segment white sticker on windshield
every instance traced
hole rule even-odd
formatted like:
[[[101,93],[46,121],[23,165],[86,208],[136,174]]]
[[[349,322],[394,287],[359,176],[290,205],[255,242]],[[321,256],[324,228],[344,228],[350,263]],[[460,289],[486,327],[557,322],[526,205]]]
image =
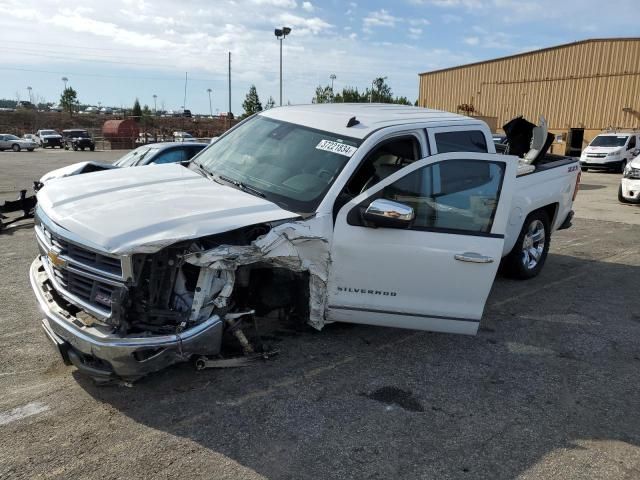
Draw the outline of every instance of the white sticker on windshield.
[[[353,146],[337,142],[328,140],[321,140],[315,148],[350,157],[354,154],[357,148]]]

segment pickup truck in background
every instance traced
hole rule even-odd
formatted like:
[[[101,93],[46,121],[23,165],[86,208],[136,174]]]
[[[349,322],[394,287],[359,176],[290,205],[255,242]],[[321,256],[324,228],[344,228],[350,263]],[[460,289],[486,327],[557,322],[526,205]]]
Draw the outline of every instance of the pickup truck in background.
[[[194,358],[204,366],[210,357],[220,355],[224,341],[239,343],[248,358],[258,354],[247,330],[269,312],[280,309],[320,330],[330,322],[346,322],[475,335],[501,259],[507,273],[518,278],[532,278],[543,269],[553,231],[570,225],[580,170],[577,159],[546,154],[550,139],[543,121],[539,127],[519,118],[506,125],[509,155],[496,153],[491,131],[483,121],[440,111],[393,105],[359,104],[326,104],[275,108],[250,117],[220,137],[185,166],[177,164],[139,169],[134,177],[126,168],[49,181],[38,193],[35,230],[40,252],[31,267],[30,278],[36,296],[45,313],[43,328],[66,361],[97,379],[122,378],[132,380],[175,363]]]

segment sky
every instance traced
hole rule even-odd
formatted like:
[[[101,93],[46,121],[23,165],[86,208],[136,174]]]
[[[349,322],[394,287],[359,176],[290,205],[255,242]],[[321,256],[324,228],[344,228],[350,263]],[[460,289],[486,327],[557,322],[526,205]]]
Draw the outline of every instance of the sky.
[[[212,113],[228,111],[227,58],[231,51],[232,67],[232,112],[242,113],[241,103],[251,84],[255,84],[264,105],[270,96],[279,102],[279,43],[274,34],[274,28],[286,26],[293,30],[283,43],[284,103],[310,103],[317,85],[329,85],[330,75],[335,74],[334,90],[353,85],[363,91],[375,77],[385,76],[394,94],[415,101],[418,94],[418,73],[590,38],[640,36],[637,0],[519,0],[411,0],[346,2],[334,0],[112,0],[106,1],[0,0],[0,98],[29,100],[29,85],[33,100],[58,101],[63,87],[62,76],[77,91],[80,102],[86,104],[130,107],[136,98],[153,109],[155,94],[157,109],[178,109],[184,104],[185,76],[187,72],[186,107],[197,113],[210,113],[208,88],[212,89]]]

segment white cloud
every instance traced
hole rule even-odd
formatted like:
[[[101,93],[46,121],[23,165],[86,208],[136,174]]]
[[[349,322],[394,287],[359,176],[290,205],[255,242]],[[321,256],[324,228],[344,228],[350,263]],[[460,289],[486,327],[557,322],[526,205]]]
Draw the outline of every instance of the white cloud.
[[[302,8],[306,11],[309,12],[313,12],[315,8],[314,7],[312,3],[308,1],[304,1],[302,4]]]
[[[430,21],[424,18],[412,18],[410,19],[409,20],[409,24],[413,26],[423,26],[429,25],[432,23]]]
[[[421,28],[410,27],[408,30],[409,30],[409,37],[414,39],[418,39],[421,35],[423,31]]]
[[[474,46],[478,45],[480,41],[479,37],[475,36],[471,37],[468,37],[464,38],[464,41],[467,45]]]
[[[395,27],[396,23],[401,19],[392,15],[385,9],[380,10],[371,12],[363,19],[363,24],[365,29],[369,30],[373,27]]]
[[[294,0],[250,0],[253,4],[261,6],[270,6],[282,8],[294,8],[297,6],[297,2]]]
[[[278,20],[291,27],[296,27],[301,30],[299,33],[305,34],[309,32],[313,34],[318,34],[326,30],[333,28],[333,25],[332,25],[318,17],[307,18],[288,13],[279,14]]]

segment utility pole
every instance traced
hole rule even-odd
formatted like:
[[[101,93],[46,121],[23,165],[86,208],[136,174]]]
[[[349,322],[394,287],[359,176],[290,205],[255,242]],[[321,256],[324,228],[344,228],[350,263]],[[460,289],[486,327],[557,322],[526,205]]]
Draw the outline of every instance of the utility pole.
[[[229,118],[231,114],[231,52],[228,52],[228,113],[227,117]]]
[[[186,108],[187,102],[186,104],[187,94],[187,86],[188,76],[188,72],[185,72],[185,76],[184,93],[183,108],[183,112],[182,112],[184,115],[184,109]]]
[[[154,103],[154,116],[157,116],[157,95],[155,94],[153,95]]]
[[[27,88],[29,96],[29,102],[33,104],[32,92],[32,88],[33,87],[29,86]]]
[[[275,35],[280,42],[280,98],[279,105],[282,106],[283,98],[283,54],[282,56],[283,41],[286,36],[290,34],[292,29],[289,27],[282,27],[282,29],[275,29],[274,31]]]
[[[209,98],[210,112],[210,117],[213,117],[212,112],[212,105],[211,96],[212,90],[213,89],[209,88],[207,90]]]
[[[372,83],[370,95],[370,103],[372,103],[373,97],[373,92],[374,88],[375,80],[373,80]]]

